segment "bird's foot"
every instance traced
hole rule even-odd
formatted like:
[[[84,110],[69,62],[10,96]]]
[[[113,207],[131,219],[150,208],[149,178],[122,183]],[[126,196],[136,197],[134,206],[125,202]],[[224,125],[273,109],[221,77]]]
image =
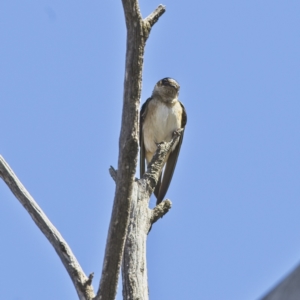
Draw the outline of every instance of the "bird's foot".
[[[184,129],[182,128],[180,128],[176,130],[173,132],[173,137],[180,137]]]

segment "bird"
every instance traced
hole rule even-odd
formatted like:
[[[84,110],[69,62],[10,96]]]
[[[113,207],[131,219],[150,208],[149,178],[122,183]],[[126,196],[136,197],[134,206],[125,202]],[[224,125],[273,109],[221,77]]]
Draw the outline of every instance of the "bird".
[[[166,194],[173,176],[183,139],[184,132],[187,121],[187,116],[185,108],[178,98],[180,86],[176,80],[169,77],[166,77],[157,82],[152,92],[152,96],[145,101],[141,108],[140,115],[140,176],[142,177],[145,172],[145,160],[148,166],[157,149],[157,144],[163,142],[170,142],[175,132],[180,129],[182,130],[179,138],[172,147],[171,151],[167,156],[165,160],[163,173],[161,173],[157,184],[155,188],[154,193],[157,199],[156,206],[162,201]]]

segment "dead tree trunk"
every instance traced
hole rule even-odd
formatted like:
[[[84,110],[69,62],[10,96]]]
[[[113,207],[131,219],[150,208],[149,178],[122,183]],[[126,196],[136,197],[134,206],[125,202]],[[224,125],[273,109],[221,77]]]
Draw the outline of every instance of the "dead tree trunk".
[[[152,210],[148,207],[150,197],[159,177],[165,158],[179,135],[174,136],[171,142],[159,144],[156,154],[153,158],[145,175],[139,180],[135,179],[139,145],[139,112],[142,78],[143,57],[146,42],[153,26],[165,11],[164,6],[159,5],[155,11],[146,18],[142,18],[139,7],[138,0],[122,0],[125,16],[127,32],[126,66],[125,73],[122,121],[119,146],[118,171],[111,169],[111,174],[116,183],[116,188],[114,202],[108,234],[101,278],[99,288],[95,296],[92,285],[93,274],[86,276],[68,245],[61,235],[18,179],[4,159],[0,155],[0,176],[27,211],[54,248],[66,269],[74,285],[80,300],[111,300],[115,299],[120,268],[124,251],[123,268],[123,295],[125,299],[148,299],[147,269],[146,260],[146,243],[147,235],[152,225],[171,208],[171,201],[165,200]]]
[[[142,74],[143,60],[145,45],[153,25],[157,22],[159,18],[164,12],[165,8],[161,5],[151,14],[147,18],[143,19],[140,12],[138,0],[122,0],[126,22],[127,34],[126,63],[124,86],[124,93],[121,131],[119,141],[119,149],[118,170],[115,175],[116,187],[115,197],[108,235],[100,285],[97,295],[95,299],[114,299],[115,297],[120,267],[122,260],[127,230],[129,224],[130,210],[133,200],[133,191],[136,190],[135,183],[135,177],[138,156],[139,144],[139,112],[142,78]]]

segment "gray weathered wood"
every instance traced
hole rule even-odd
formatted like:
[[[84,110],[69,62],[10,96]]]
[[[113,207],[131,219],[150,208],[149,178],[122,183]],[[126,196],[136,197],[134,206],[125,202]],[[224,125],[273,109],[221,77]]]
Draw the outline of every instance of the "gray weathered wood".
[[[138,0],[122,0],[127,28],[127,39],[125,73],[122,118],[119,145],[118,171],[116,175],[116,188],[110,224],[107,239],[101,278],[98,291],[95,297],[91,283],[93,275],[87,277],[84,273],[68,245],[34,200],[14,174],[2,157],[0,161],[1,165],[0,175],[31,216],[37,225],[48,239],[55,249],[67,270],[74,284],[80,299],[84,300],[115,299],[118,279],[130,216],[131,205],[136,196],[136,191],[140,196],[140,191],[135,180],[139,142],[139,112],[142,78],[143,57],[146,41],[154,24],[165,11],[165,6],[159,5],[147,18],[143,19],[140,12]],[[147,208],[147,225],[143,240],[146,242],[146,236],[153,221],[154,222],[170,208],[170,203],[163,209],[157,209],[153,212]],[[157,178],[150,171],[142,180],[146,189],[142,192],[147,194],[149,198]],[[147,279],[143,278],[143,282],[147,283]]]
[[[171,202],[168,200],[163,201],[152,210],[149,207],[149,203],[150,197],[155,187],[163,167],[165,159],[173,145],[179,136],[174,136],[170,143],[166,143],[164,142],[158,145],[157,151],[149,165],[147,171],[141,179],[135,181],[132,197],[132,201],[129,226],[125,245],[122,266],[123,292],[123,299],[128,299],[132,300],[137,299],[144,300],[148,300],[148,284],[147,271],[146,248],[147,236],[154,222],[155,222],[165,214],[168,212],[171,207]]]
[[[181,131],[179,130],[174,136],[172,140],[168,143],[164,142],[160,143],[154,156],[148,167],[147,171],[141,179],[135,179],[133,187],[132,200],[130,218],[124,251],[122,266],[123,292],[123,299],[135,299],[148,300],[148,282],[147,273],[146,246],[147,236],[153,224],[168,212],[171,207],[171,200],[164,200],[152,210],[149,206],[150,197],[156,185],[164,164],[165,159],[176,141],[180,137]],[[111,166],[109,171],[112,178],[116,181],[118,172]]]
[[[68,245],[56,228],[50,221],[14,173],[8,164],[0,154],[0,176],[15,196],[27,211],[35,223],[52,245],[60,258],[68,273],[74,285],[80,300],[91,300],[94,296],[93,288],[91,284],[92,274],[88,278],[83,271],[76,258]]]
[[[120,267],[122,261],[123,253],[130,213],[130,208],[132,201],[132,195],[137,163],[139,143],[139,112],[142,78],[143,59],[145,44],[152,27],[164,12],[165,8],[161,5],[151,14],[144,21],[141,15],[139,7],[138,0],[122,0],[126,23],[127,31],[126,57],[124,87],[121,129],[119,140],[119,147],[118,170],[116,180],[116,189],[106,246],[101,278],[99,288],[95,299],[115,299]]]
[[[146,251],[146,246],[147,234],[150,226],[149,222],[151,213],[148,207],[148,196],[140,192],[138,184],[136,182],[132,198],[132,202],[130,220],[125,246],[122,267],[123,295],[123,299],[148,299],[148,283],[147,274]]]

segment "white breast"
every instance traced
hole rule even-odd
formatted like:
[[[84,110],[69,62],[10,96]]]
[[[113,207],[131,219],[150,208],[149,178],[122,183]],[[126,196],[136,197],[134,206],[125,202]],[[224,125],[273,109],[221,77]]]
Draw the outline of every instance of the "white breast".
[[[161,143],[159,142],[165,141],[169,142],[171,139],[174,131],[181,128],[182,110],[180,103],[177,100],[174,105],[170,106],[165,105],[163,102],[159,101],[153,99],[148,106],[147,112],[143,126],[144,144],[147,152],[155,153],[156,149],[156,143]]]

